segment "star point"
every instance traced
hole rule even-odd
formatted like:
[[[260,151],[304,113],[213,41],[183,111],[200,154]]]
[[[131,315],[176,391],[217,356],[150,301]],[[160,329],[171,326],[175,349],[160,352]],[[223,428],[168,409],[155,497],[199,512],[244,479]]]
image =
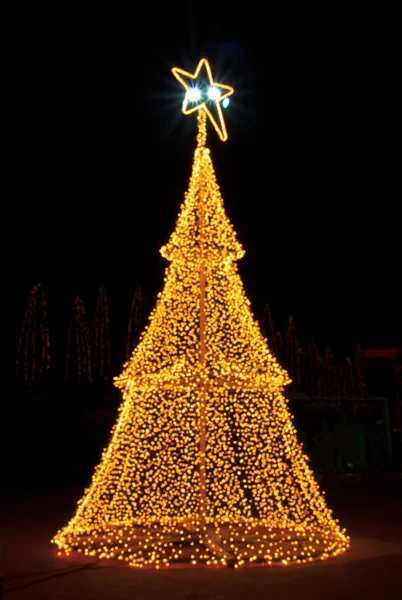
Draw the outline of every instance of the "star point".
[[[203,58],[199,62],[194,74],[192,74],[182,69],[175,67],[172,70],[173,74],[186,90],[185,97],[183,103],[183,113],[187,115],[199,110],[204,110],[209,118],[222,141],[226,141],[228,137],[221,105],[223,101],[234,93],[234,88],[227,85],[215,82],[213,78],[211,68],[207,59]],[[204,84],[199,87],[197,85],[197,81],[204,81]],[[205,81],[209,83],[206,91]]]

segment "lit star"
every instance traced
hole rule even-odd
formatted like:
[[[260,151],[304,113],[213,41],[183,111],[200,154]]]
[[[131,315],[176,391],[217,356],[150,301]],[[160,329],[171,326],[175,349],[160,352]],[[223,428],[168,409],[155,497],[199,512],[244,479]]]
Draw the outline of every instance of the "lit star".
[[[194,75],[188,72],[178,68],[173,68],[172,71],[174,75],[186,90],[185,98],[183,104],[183,114],[190,114],[201,109],[206,112],[219,136],[222,141],[226,141],[228,137],[222,110],[221,103],[227,98],[234,93],[234,89],[230,86],[214,82],[210,66],[208,60],[204,58],[200,60]],[[209,85],[204,85],[207,80]]]

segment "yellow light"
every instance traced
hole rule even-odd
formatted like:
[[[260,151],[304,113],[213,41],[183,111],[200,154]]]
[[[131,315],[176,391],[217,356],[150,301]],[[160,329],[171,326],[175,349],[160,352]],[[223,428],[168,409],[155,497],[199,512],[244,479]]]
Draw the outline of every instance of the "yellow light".
[[[234,93],[233,87],[215,82],[214,82],[211,69],[208,60],[204,58],[199,61],[194,75],[176,67],[172,69],[174,75],[186,90],[186,94],[183,104],[183,113],[187,115],[200,110],[205,111],[222,141],[226,141],[228,137],[221,106],[222,102]],[[208,97],[211,102],[209,103],[204,99],[201,93],[197,94],[194,90],[200,91],[195,83],[199,76],[202,68],[205,68],[209,84],[208,93]],[[193,105],[194,101],[198,103]]]
[[[314,477],[297,435],[283,390],[290,378],[272,355],[253,315],[236,265],[244,251],[226,214],[206,142],[206,110],[197,113],[199,128],[190,183],[173,232],[161,253],[170,263],[166,270],[164,287],[138,344],[115,384],[122,392],[123,399],[110,442],[72,519],[52,540],[66,555],[76,548],[101,558],[118,558],[135,567],[166,567],[175,561],[238,567],[257,560],[269,565],[305,564],[314,559],[336,556],[348,548],[350,540],[334,518]]]

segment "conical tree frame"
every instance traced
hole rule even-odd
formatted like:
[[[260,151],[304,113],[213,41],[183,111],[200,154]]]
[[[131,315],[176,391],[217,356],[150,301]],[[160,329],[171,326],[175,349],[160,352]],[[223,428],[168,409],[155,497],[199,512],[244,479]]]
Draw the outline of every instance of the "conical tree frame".
[[[172,236],[160,253],[171,262],[166,271],[164,288],[138,345],[115,383],[122,390],[123,400],[110,441],[72,519],[53,539],[60,551],[68,554],[75,550],[100,558],[117,559],[136,567],[166,567],[175,563],[184,563],[240,567],[246,564],[276,564],[305,563],[338,555],[349,547],[349,539],[327,506],[297,436],[282,388],[291,380],[271,354],[252,314],[235,264],[244,252],[226,215],[207,146],[205,112],[198,112],[198,135],[190,184]]]

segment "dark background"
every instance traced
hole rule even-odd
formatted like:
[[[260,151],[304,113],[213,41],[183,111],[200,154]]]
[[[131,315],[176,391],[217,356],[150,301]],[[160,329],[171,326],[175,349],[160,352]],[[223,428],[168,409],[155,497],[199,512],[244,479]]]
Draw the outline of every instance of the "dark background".
[[[21,12],[10,18],[6,63],[10,68],[6,121],[11,130],[7,148],[6,175],[10,180],[4,217],[5,262],[12,267],[6,286],[11,305],[9,314],[15,348],[31,284],[41,281],[48,299],[53,353],[64,353],[73,296],[80,291],[91,313],[98,285],[104,283],[109,295],[112,342],[123,357],[129,309],[137,280],[142,285],[147,313],[154,307],[166,264],[158,252],[172,231],[190,174],[197,119],[181,115],[182,90],[170,72],[174,65],[194,71],[200,57],[207,56],[217,80],[233,85],[236,92],[226,113],[229,141],[223,145],[210,127],[209,138],[214,164],[229,216],[247,253],[238,265],[256,317],[261,319],[265,302],[270,304],[278,328],[284,329],[289,315],[294,314],[300,337],[305,341],[312,335],[342,354],[352,352],[359,340],[364,347],[401,345],[400,277],[400,187],[397,169],[400,157],[396,91],[398,79],[395,20],[391,14],[348,9],[347,13],[331,8],[296,13],[288,9],[281,14],[254,4],[212,3],[139,6],[130,13],[112,16],[97,9],[92,14]]]

